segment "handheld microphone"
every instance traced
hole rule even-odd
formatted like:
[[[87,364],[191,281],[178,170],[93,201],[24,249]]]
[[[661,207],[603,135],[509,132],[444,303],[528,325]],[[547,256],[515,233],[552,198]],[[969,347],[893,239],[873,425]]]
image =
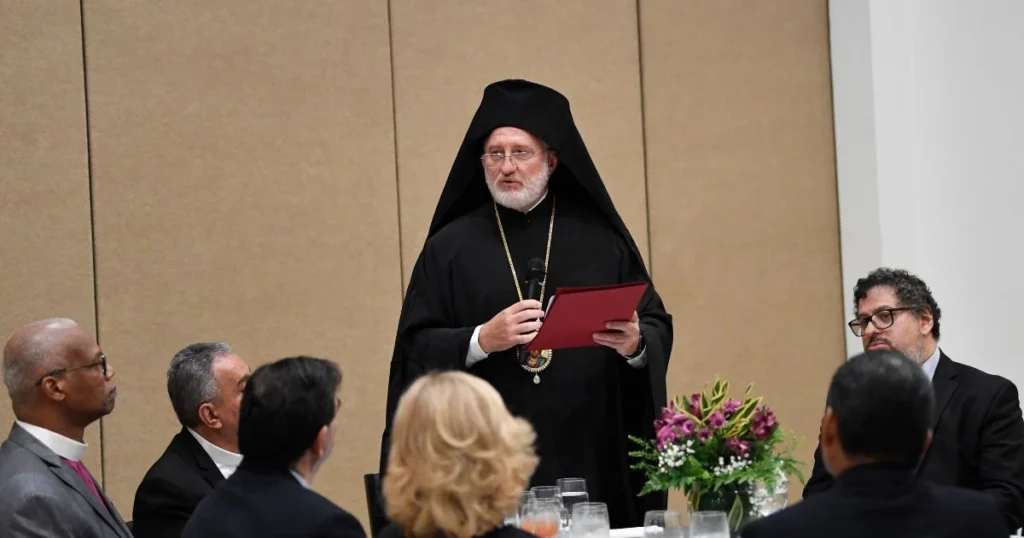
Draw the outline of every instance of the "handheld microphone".
[[[546,276],[546,271],[544,261],[539,258],[532,258],[528,260],[527,269],[527,292],[524,299],[540,300],[541,288]],[[529,354],[526,350],[525,346],[520,345],[518,351],[520,363],[526,365],[529,359]]]

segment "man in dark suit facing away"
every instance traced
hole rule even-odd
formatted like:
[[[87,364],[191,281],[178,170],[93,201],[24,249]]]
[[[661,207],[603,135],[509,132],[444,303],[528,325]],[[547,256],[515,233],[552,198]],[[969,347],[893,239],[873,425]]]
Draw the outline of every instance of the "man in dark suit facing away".
[[[848,323],[853,333],[861,338],[865,350],[895,350],[914,361],[930,379],[935,392],[935,409],[931,423],[934,439],[916,472],[919,478],[938,484],[956,486],[982,491],[993,497],[999,506],[1008,536],[1024,525],[1024,425],[1017,387],[1009,380],[951,360],[939,347],[941,311],[928,286],[918,277],[904,270],[881,268],[858,280],[854,289],[854,319]],[[815,453],[814,468],[802,494],[808,498],[829,489],[834,481],[824,467],[819,449]]]
[[[337,395],[343,375],[336,364],[322,359],[301,356],[283,359],[257,368],[246,385],[242,398],[239,427],[239,447],[244,459],[238,469],[199,504],[183,531],[183,538],[265,538],[278,537],[365,538],[365,532],[356,518],[309,488],[318,470],[330,455],[336,434],[336,416],[340,402]]]
[[[833,377],[821,426],[820,451],[822,466],[836,479],[831,488],[787,509],[751,523],[741,531],[744,538],[1003,538],[1008,536],[993,496],[980,492],[934,484],[914,477],[914,471],[932,438],[930,427],[933,415],[934,393],[927,377],[920,367],[896,351],[867,351],[839,367]]]
[[[167,372],[167,388],[170,400],[182,428],[173,438],[163,454],[148,471],[136,492],[133,513],[134,538],[179,538],[186,523],[198,504],[221,482],[234,472],[242,460],[238,447],[238,418],[242,392],[251,372],[247,364],[224,343],[197,343],[188,346],[177,353],[172,360]]]

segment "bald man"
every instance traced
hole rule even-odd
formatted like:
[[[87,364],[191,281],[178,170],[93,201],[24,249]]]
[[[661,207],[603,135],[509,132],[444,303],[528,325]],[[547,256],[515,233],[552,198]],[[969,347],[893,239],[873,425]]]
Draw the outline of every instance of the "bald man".
[[[15,331],[7,340],[3,353],[3,380],[11,399],[16,420],[7,439],[0,447],[0,517],[4,529],[3,536],[22,537],[131,538],[131,533],[114,506],[81,461],[87,447],[84,441],[85,428],[113,410],[116,396],[114,373],[95,338],[70,319],[48,319],[32,323]]]

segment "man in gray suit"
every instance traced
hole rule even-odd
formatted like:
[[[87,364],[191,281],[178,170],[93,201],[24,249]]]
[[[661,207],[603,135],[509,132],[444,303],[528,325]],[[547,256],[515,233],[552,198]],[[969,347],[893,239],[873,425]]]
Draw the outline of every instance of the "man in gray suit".
[[[116,396],[114,374],[96,340],[76,323],[68,319],[47,319],[30,324],[15,331],[7,341],[3,353],[3,381],[10,395],[16,420],[7,439],[0,447],[0,517],[4,529],[3,536],[25,537],[130,538],[131,533],[114,506],[81,461],[87,446],[83,441],[85,428],[113,410]]]

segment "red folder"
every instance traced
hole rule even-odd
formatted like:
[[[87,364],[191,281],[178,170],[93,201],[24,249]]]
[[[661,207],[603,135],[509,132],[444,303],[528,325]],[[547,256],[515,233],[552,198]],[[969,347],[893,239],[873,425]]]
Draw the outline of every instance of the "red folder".
[[[527,347],[527,351],[594,346],[593,333],[607,330],[606,323],[613,321],[629,321],[636,310],[642,297],[648,286],[647,282],[632,283],[594,287],[558,288],[555,295],[551,300],[542,325],[535,338]]]

